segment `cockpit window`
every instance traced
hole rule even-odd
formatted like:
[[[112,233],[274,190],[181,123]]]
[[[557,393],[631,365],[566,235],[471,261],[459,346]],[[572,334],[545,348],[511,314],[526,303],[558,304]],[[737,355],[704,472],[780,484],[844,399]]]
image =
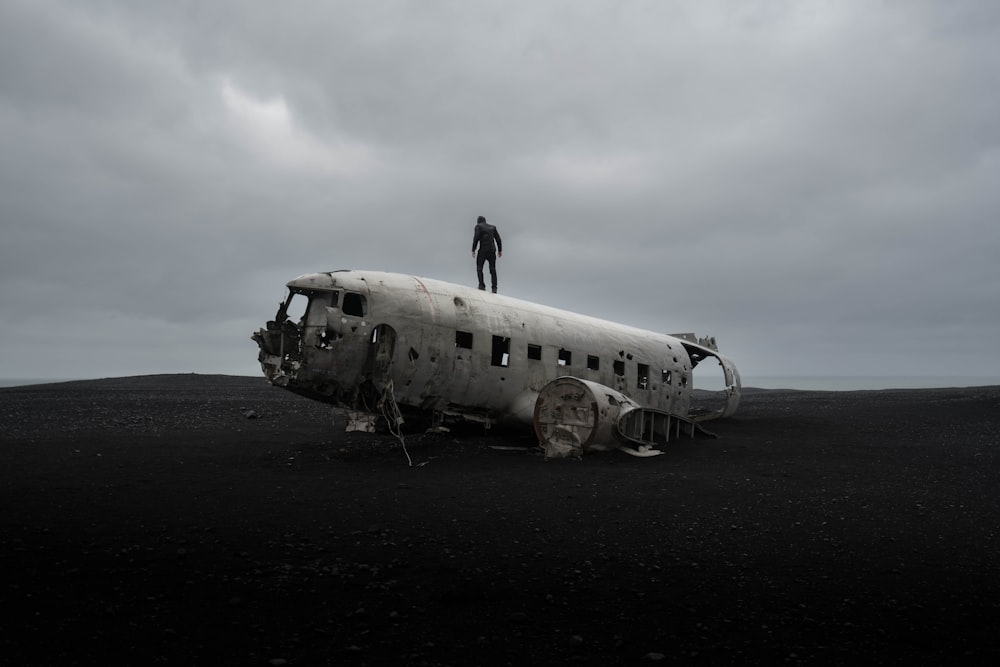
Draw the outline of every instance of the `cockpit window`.
[[[325,326],[327,319],[326,309],[331,303],[331,298],[336,299],[336,293],[321,291],[312,293],[310,296],[309,306],[306,317],[306,324],[312,326]]]
[[[352,292],[344,292],[342,311],[346,315],[364,317],[367,313],[367,305],[365,297],[361,294]]]
[[[280,322],[290,322],[298,326],[318,326],[326,321],[326,309],[331,303],[336,304],[337,291],[290,291],[288,297],[281,305],[277,314],[276,320]]]
[[[300,323],[304,318],[308,301],[308,297],[303,294],[291,291],[278,312],[278,319],[282,322],[289,320],[294,323]]]

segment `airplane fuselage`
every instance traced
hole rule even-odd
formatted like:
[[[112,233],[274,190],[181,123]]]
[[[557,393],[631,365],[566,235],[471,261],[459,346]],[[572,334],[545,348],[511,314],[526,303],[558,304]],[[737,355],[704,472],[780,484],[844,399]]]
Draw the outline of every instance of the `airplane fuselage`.
[[[722,405],[704,418],[729,416],[739,402],[739,376],[733,364],[714,349],[714,341],[661,334],[438,280],[376,271],[338,271],[301,275],[288,283],[289,295],[273,321],[253,336],[260,346],[259,359],[269,382],[307,396],[347,408],[371,411],[387,387],[399,407],[430,412],[442,418],[458,418],[491,424],[509,420],[530,424],[540,390],[555,379],[570,376],[609,387],[643,407],[684,418],[691,412],[694,365],[711,356],[722,366],[726,387]],[[295,301],[302,301],[299,321],[290,316]]]

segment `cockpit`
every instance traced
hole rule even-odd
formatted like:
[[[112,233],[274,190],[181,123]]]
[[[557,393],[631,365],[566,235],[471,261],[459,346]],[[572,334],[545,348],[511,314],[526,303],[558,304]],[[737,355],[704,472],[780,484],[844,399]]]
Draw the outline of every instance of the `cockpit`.
[[[332,350],[338,340],[356,333],[367,341],[367,322],[368,302],[365,294],[351,290],[304,287],[291,282],[286,299],[279,304],[274,319],[252,336],[260,348],[259,359],[266,376],[274,384],[292,388],[301,373],[321,374],[332,367],[333,361],[325,359],[323,353]]]

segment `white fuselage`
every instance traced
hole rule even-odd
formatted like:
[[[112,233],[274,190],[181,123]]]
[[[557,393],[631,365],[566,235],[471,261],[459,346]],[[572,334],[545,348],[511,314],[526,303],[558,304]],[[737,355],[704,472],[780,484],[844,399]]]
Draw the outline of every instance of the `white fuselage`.
[[[298,323],[285,320],[286,301],[276,320],[254,337],[261,346],[260,360],[269,381],[315,398],[362,409],[371,409],[370,397],[390,386],[397,405],[491,423],[509,419],[531,423],[534,401],[542,387],[560,376],[573,376],[613,388],[645,407],[685,417],[691,408],[693,366],[710,355],[722,365],[726,381],[726,398],[717,416],[732,414],[739,400],[739,377],[733,364],[715,350],[691,339],[666,335],[432,279],[375,271],[339,271],[302,275],[288,283],[292,298],[299,293],[309,300]]]

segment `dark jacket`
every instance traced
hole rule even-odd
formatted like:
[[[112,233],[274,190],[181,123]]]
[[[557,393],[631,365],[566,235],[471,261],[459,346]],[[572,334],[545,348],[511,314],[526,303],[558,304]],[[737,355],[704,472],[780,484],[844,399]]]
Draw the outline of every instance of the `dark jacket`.
[[[502,240],[495,226],[485,222],[475,224],[474,233],[474,237],[472,245],[472,251],[475,252],[478,244],[482,253],[490,254],[494,254],[494,244],[497,251],[502,252]]]

